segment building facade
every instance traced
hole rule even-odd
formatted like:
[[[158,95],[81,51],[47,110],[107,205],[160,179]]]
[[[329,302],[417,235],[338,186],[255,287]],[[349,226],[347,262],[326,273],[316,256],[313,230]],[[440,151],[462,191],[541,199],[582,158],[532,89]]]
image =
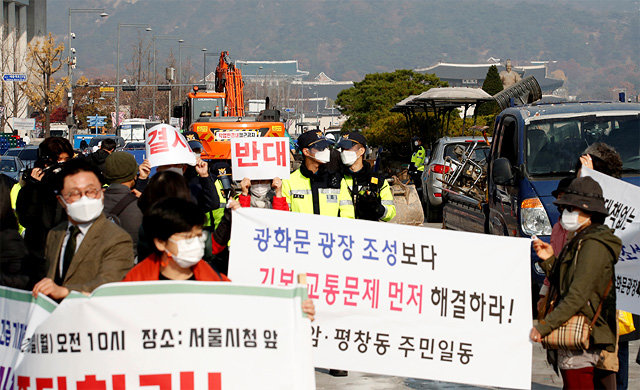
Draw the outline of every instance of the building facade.
[[[3,0],[0,24],[0,34],[2,41],[0,48],[0,69],[2,74],[11,73],[26,73],[26,57],[28,45],[34,40],[45,35],[47,30],[46,23],[46,0]],[[0,94],[0,111],[2,118],[1,122],[5,132],[11,131],[9,118],[26,118],[28,113],[28,103],[26,98],[19,90],[14,81],[6,81],[2,79],[2,90]]]

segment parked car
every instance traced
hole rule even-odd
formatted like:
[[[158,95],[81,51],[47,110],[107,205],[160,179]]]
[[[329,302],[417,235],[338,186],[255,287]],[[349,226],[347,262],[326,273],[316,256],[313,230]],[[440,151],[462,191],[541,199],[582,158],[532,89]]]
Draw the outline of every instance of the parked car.
[[[440,221],[442,214],[442,179],[444,174],[451,168],[445,164],[446,157],[455,158],[454,149],[458,145],[465,147],[470,143],[475,142],[480,143],[474,152],[473,161],[480,161],[486,159],[489,153],[489,148],[483,137],[475,136],[469,136],[467,137],[444,137],[437,140],[430,150],[430,157],[425,163],[425,168],[423,172],[421,181],[423,201],[425,208],[425,217],[428,222]]]
[[[15,180],[18,181],[22,173],[26,168],[22,161],[18,157],[5,155],[0,157],[0,173],[10,177]]]
[[[26,168],[33,168],[33,164],[34,164],[38,157],[38,146],[27,146],[20,148],[10,148],[5,152],[4,156],[11,156],[19,158]]]
[[[127,142],[123,148],[124,151],[135,150],[145,150],[145,143],[143,142]]]
[[[98,146],[101,141],[108,138],[115,139],[116,141],[116,150],[122,149],[124,147],[125,143],[124,139],[122,137],[114,135],[99,135],[97,136],[92,138],[89,143],[89,147],[91,150],[94,146]]]

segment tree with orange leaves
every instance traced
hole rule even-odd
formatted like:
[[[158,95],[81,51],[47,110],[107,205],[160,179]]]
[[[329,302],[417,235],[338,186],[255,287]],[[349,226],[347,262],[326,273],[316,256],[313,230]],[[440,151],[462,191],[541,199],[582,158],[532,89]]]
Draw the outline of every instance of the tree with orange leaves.
[[[61,82],[56,82],[53,75],[60,70],[67,61],[63,56],[64,48],[63,42],[57,45],[51,33],[46,37],[34,40],[28,47],[26,58],[28,81],[20,84],[20,88],[27,97],[32,108],[40,112],[44,117],[43,129],[45,133],[44,136],[49,138],[50,122],[50,117],[52,108],[60,104],[63,100],[64,92],[68,87],[68,81],[66,77],[62,77]]]

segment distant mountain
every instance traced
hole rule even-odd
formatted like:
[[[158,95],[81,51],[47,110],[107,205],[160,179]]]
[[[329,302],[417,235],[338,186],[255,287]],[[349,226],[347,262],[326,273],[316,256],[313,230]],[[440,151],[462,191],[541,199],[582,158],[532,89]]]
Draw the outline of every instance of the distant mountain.
[[[104,7],[111,16],[102,20],[97,15],[73,14],[72,29],[78,38],[72,44],[77,50],[79,68],[92,76],[114,74],[116,59],[116,32],[118,23],[150,23],[154,34],[173,35],[186,40],[182,52],[184,58],[191,57],[196,75],[202,73],[202,46],[210,53],[227,49],[233,59],[262,60],[297,59],[302,69],[314,76],[322,71],[336,80],[358,80],[366,73],[425,67],[442,60],[449,62],[483,62],[491,56],[521,60],[557,60],[555,68],[563,71],[569,79],[568,85],[573,93],[596,98],[609,96],[611,87],[623,87],[636,94],[640,91],[640,21],[638,1],[618,0],[605,2],[593,0],[557,1],[550,0],[510,1],[503,0],[393,1],[372,0],[368,1],[272,0],[175,1],[157,0],[57,0],[48,2],[48,28],[62,39],[67,35],[67,8]],[[121,31],[121,65],[131,61],[132,42],[145,32],[123,27]],[[177,57],[177,42],[157,41],[159,62],[165,63],[170,46]],[[207,65],[214,65],[216,58],[207,57]]]

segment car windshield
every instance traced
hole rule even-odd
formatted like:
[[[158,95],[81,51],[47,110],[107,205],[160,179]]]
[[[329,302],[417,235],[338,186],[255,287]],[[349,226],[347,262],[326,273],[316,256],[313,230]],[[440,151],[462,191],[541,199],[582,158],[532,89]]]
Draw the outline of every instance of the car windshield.
[[[462,147],[465,152],[472,143],[470,142],[464,142],[460,143],[451,143],[446,145],[444,149],[444,153],[443,158],[449,157],[455,160],[459,160],[458,155],[454,151],[457,145]],[[480,162],[486,159],[488,155],[490,150],[488,146],[484,141],[480,141],[476,147],[473,153],[472,158],[473,161]]]
[[[21,150],[19,149],[10,149],[12,150],[8,150],[5,154],[7,156],[18,156]]]
[[[36,160],[37,158],[37,149],[35,148],[30,148],[26,149],[23,149],[21,154],[20,155],[20,159],[23,160]]]
[[[15,161],[10,159],[4,159],[0,160],[0,172],[16,172],[16,170],[17,170]]]
[[[193,118],[198,119],[201,113],[207,111],[211,113],[211,116],[216,116],[216,106],[218,109],[218,115],[223,115],[223,98],[193,98]]]
[[[145,144],[142,142],[134,142],[130,143],[127,143],[124,148],[126,150],[132,150],[145,149]]]
[[[603,142],[614,148],[620,155],[623,162],[623,171],[628,173],[633,172],[640,172],[640,122],[637,114],[628,116],[617,116],[601,117],[591,116],[533,121],[526,127],[526,166],[529,173],[534,176],[565,176],[575,171],[577,163],[579,157],[589,145],[598,142]]]

